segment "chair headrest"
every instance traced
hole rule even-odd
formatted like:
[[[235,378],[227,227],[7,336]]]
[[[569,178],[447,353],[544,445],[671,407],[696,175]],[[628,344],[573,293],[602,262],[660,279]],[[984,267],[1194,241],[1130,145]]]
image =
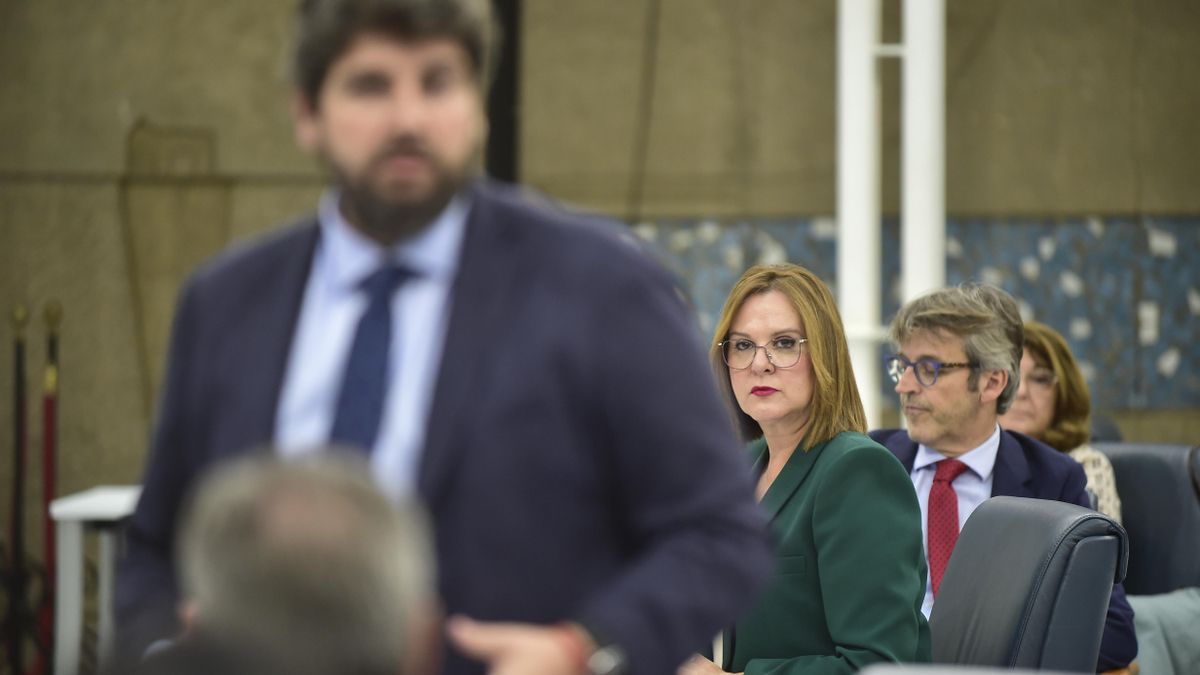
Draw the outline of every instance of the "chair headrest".
[[[967,523],[974,523],[973,529],[982,533],[995,532],[1007,532],[1025,538],[1044,536],[1054,537],[1054,541],[1047,541],[1052,550],[1088,537],[1105,536],[1116,536],[1120,545],[1114,579],[1114,583],[1120,583],[1126,575],[1129,555],[1128,535],[1123,527],[1113,519],[1101,513],[1072,504],[1058,501],[1016,497],[1000,496],[987,499],[970,517]]]

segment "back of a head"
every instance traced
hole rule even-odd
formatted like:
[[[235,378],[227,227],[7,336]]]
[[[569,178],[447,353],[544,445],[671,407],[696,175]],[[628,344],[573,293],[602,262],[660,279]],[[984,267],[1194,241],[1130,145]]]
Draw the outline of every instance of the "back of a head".
[[[433,607],[433,575],[427,528],[423,514],[411,504],[396,508],[374,487],[364,465],[326,457],[287,462],[263,455],[222,466],[201,485],[181,534],[181,573],[186,597],[194,604],[198,632],[220,648],[248,654],[297,673],[401,673],[408,650],[425,647],[408,643]]]
[[[999,370],[1008,372],[1008,382],[997,401],[997,413],[1005,413],[1016,394],[1020,379],[1020,363],[1023,347],[1023,324],[1016,301],[1005,291],[987,284],[965,283],[931,292],[905,304],[893,319],[890,328],[890,339],[897,348],[917,332],[961,338],[968,361],[979,364],[979,370]],[[972,387],[978,378],[978,371],[972,373],[970,382]]]

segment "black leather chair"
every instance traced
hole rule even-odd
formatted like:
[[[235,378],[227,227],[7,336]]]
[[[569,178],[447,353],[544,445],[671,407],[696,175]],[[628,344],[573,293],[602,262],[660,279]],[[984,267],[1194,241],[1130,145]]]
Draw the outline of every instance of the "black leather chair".
[[[1117,487],[1122,503],[1122,520],[1129,534],[1130,562],[1124,589],[1131,595],[1149,595],[1169,592],[1183,587],[1200,586],[1200,447],[1166,444],[1095,443],[1094,447],[1107,455],[1113,464]]]
[[[1062,502],[1012,497],[993,497],[979,506],[965,523],[946,570],[930,618],[933,662],[1008,668],[1053,669],[1074,672],[1094,672],[1112,585],[1123,578],[1128,557],[1126,533],[1115,521],[1095,511]]]
[[[1109,416],[1093,411],[1091,416],[1090,433],[1091,442],[1120,442],[1124,440],[1119,428],[1114,420]]]

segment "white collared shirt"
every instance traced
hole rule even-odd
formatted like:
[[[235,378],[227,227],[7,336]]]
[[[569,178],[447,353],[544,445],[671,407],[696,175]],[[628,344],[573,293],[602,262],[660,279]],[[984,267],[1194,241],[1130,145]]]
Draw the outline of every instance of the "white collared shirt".
[[[322,197],[319,209],[320,236],[303,297],[276,415],[275,445],[284,457],[311,454],[327,444],[346,362],[359,320],[366,309],[367,296],[357,287],[362,280],[388,260],[416,273],[399,287],[392,299],[392,341],[389,347],[389,373],[381,425],[371,456],[372,471],[382,490],[396,500],[413,492],[450,313],[452,293],[470,203],[462,196],[455,198],[431,225],[412,238],[386,250],[354,229],[339,212],[339,192],[330,189]]]
[[[991,496],[993,484],[993,472],[1000,442],[1000,428],[998,423],[991,436],[976,448],[956,458],[969,467],[951,484],[957,496],[960,529],[976,508]],[[918,496],[921,512],[922,540],[928,562],[928,509],[930,493],[936,471],[936,463],[947,457],[923,444],[918,446],[911,477]],[[922,611],[928,619],[934,602],[931,579],[927,570],[926,591]]]

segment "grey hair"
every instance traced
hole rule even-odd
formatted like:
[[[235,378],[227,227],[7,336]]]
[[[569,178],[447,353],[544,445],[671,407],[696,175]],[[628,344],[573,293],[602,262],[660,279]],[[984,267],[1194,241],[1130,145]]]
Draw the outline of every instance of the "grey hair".
[[[1017,392],[1020,378],[1020,364],[1023,348],[1023,323],[1015,300],[1006,292],[994,286],[976,283],[965,283],[958,286],[933,291],[904,305],[893,319],[890,328],[890,341],[897,347],[917,331],[946,332],[962,339],[968,361],[979,364],[971,375],[967,385],[973,390],[977,387],[979,370],[999,370],[1008,372],[1008,382],[996,402],[998,415],[1006,412]]]
[[[300,673],[396,673],[401,671],[419,618],[435,606],[431,547],[425,513],[414,504],[393,505],[374,485],[364,462],[349,456],[328,455],[285,461],[264,453],[219,466],[201,485],[186,516],[180,540],[181,574],[186,595],[195,603],[200,628],[214,639],[246,645],[277,661],[283,659]]]

